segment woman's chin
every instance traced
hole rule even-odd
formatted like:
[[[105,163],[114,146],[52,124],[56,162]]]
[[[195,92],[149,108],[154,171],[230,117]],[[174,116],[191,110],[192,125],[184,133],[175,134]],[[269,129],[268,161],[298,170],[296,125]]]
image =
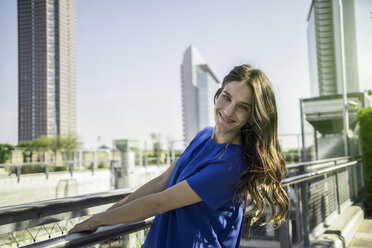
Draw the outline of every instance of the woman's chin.
[[[218,123],[214,126],[216,127],[218,131],[223,132],[229,132],[234,130],[234,129],[231,125],[223,123]]]

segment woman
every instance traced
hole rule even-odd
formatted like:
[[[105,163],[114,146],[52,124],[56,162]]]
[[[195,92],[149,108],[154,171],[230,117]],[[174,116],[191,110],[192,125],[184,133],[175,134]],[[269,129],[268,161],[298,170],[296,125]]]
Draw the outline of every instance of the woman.
[[[234,68],[224,79],[221,87],[214,96],[215,107],[214,111],[215,127],[207,127],[198,133],[177,161],[170,166],[163,174],[149,182],[124,199],[115,204],[105,212],[97,214],[74,227],[69,233],[87,230],[95,230],[98,226],[139,221],[157,215],[142,247],[229,247],[239,247],[245,213],[251,217],[251,225],[262,218],[268,209],[272,217],[267,221],[278,227],[284,220],[289,208],[289,199],[281,184],[285,169],[285,161],[280,150],[277,135],[277,115],[275,99],[271,84],[263,72],[248,65],[241,65]]]

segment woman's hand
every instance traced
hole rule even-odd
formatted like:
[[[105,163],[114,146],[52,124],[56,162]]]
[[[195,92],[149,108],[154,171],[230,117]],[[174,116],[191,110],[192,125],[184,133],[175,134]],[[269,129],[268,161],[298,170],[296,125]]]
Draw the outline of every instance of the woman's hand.
[[[87,231],[95,232],[98,227],[98,226],[94,224],[93,215],[93,217],[90,218],[80,223],[75,225],[68,233],[68,234]]]

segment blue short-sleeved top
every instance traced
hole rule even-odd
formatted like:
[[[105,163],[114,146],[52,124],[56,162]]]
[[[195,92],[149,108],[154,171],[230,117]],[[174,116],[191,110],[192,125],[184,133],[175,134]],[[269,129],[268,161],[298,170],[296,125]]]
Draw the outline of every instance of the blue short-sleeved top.
[[[196,135],[196,136],[180,157],[171,175],[166,188],[168,188],[186,179],[190,186],[202,200],[201,202],[184,207],[169,211],[155,217],[153,224],[142,247],[145,248],[176,248],[233,247],[239,247],[244,218],[244,211],[240,204],[232,201],[235,193],[233,186],[240,180],[243,173],[247,171],[247,166],[242,157],[242,146],[231,144],[218,144],[211,139],[213,131],[213,127],[206,127]]]

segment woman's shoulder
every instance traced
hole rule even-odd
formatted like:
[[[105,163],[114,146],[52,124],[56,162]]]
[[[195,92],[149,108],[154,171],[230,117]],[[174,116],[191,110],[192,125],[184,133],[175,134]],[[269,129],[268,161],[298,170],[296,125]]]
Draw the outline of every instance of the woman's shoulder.
[[[193,140],[194,141],[202,139],[203,140],[207,139],[211,137],[213,132],[213,128],[212,126],[208,126],[204,128],[197,133]]]
[[[208,135],[210,137],[212,135],[214,127],[210,126],[207,126],[200,131],[199,132],[198,134],[204,135]]]

